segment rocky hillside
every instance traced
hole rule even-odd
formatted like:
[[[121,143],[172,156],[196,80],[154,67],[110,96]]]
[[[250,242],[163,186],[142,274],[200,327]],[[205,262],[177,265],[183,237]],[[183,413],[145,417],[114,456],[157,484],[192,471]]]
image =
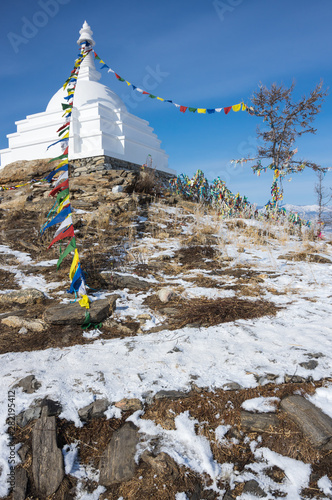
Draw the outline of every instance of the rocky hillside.
[[[33,182],[13,190],[3,189],[0,194],[1,241],[0,246],[0,386],[4,401],[0,413],[0,498],[144,500],[149,498],[184,500],[276,498],[282,499],[332,498],[332,470],[331,297],[331,241],[315,241],[311,232],[254,220],[236,219],[224,220],[209,208],[185,201],[161,188],[163,179],[153,179],[153,174],[122,170],[108,170],[103,164],[93,164],[78,172],[73,169],[70,187],[77,243],[91,298],[91,326],[83,330],[84,312],[68,293],[70,258],[56,271],[59,247],[46,250],[54,231],[41,237],[38,232],[52,206],[47,182]],[[45,161],[13,164],[0,172],[0,185],[8,187],[41,177],[50,169]],[[13,452],[13,470],[8,461]]]

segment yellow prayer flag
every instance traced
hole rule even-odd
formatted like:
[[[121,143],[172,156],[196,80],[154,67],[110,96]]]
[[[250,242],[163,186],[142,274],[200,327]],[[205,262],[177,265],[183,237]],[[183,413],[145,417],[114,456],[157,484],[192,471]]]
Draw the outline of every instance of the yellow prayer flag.
[[[105,63],[104,61],[100,59],[100,61],[98,61],[102,64],[106,64]]]
[[[63,208],[70,203],[70,199],[69,194],[60,204],[57,210],[57,213],[60,213]]]
[[[69,138],[69,130],[62,138],[62,139],[66,139]]]
[[[79,305],[80,303],[81,307],[86,307],[88,310],[90,306],[89,305],[89,300],[87,295],[83,295],[82,299],[79,300]]]
[[[243,102],[242,104],[242,111],[245,111],[247,107],[246,106]]]
[[[127,85],[130,86],[132,84],[130,82],[126,81]]]
[[[60,167],[68,163],[68,159],[65,159],[61,161],[57,166],[55,170],[59,169]]]
[[[197,111],[199,113],[206,113],[206,109],[200,108],[198,108]]]
[[[241,102],[240,104],[234,105],[232,107],[233,111],[236,112],[240,111],[241,107]]]
[[[164,101],[164,99],[163,98],[157,97],[157,100]]]
[[[70,270],[69,275],[70,280],[71,282],[73,278],[77,268],[79,261],[79,255],[77,249],[75,249],[74,255]]]

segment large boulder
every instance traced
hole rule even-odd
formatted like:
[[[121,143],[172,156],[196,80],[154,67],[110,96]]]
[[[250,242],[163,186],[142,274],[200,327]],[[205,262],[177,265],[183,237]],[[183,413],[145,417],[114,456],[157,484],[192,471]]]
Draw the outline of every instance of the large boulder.
[[[7,165],[2,169],[0,171],[0,184],[5,184],[9,183],[13,184],[20,181],[26,181],[30,179],[38,178],[42,177],[56,167],[59,161],[55,161],[50,164],[48,159],[40,159],[38,160],[27,161],[23,160],[14,162]]]
[[[47,416],[47,408],[44,406],[41,417],[37,421],[32,432],[32,467],[34,483],[37,491],[40,496],[44,498],[55,493],[62,481],[65,475],[63,458],[61,450],[57,447],[56,432],[56,421],[54,416],[51,417]]]
[[[104,299],[95,301],[90,303],[90,307],[88,310],[80,305],[78,302],[65,304],[57,304],[59,305],[49,307],[44,311],[43,318],[46,323],[62,325],[75,324],[81,324],[84,322],[86,313],[88,311],[90,315],[90,321],[93,323],[100,323],[110,316],[115,308],[116,300],[119,295],[114,295]]]
[[[130,479],[135,475],[136,469],[135,457],[137,444],[139,440],[137,428],[130,422],[126,422],[119,430],[115,431],[106,449],[101,457],[99,466],[100,472],[100,476],[99,483],[104,486],[109,486],[115,483],[131,480]]]

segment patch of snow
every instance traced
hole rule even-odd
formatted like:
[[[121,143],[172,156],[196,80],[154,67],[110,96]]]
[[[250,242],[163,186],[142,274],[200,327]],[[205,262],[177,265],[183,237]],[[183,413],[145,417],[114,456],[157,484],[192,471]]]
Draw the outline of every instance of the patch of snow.
[[[276,403],[281,400],[276,397],[264,397],[259,397],[246,400],[240,406],[245,410],[251,412],[265,413],[268,412],[276,412]]]
[[[331,496],[332,494],[332,483],[330,479],[325,475],[317,481],[317,486],[322,490],[325,495],[327,495]]]
[[[315,393],[311,396],[306,396],[308,400],[316,406],[320,408],[323,412],[332,418],[332,384],[330,384],[326,387],[321,387],[316,389]]]

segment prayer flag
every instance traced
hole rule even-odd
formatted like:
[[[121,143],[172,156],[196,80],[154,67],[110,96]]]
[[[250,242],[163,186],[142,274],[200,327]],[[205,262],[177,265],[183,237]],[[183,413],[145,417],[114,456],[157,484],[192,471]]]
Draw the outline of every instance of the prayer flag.
[[[48,248],[48,249],[52,247],[55,242],[56,244],[56,242],[66,238],[69,237],[73,238],[74,236],[74,230],[73,225],[71,225],[65,231],[60,234],[55,238],[52,241]]]
[[[70,280],[72,281],[74,275],[78,266],[79,262],[79,255],[77,249],[75,249],[74,254],[74,255],[70,270],[69,275]]]
[[[65,249],[62,253],[60,251],[60,256],[57,263],[57,270],[59,269],[64,258],[73,251],[75,250],[76,246],[76,241],[75,237],[73,237]]]
[[[206,113],[206,109],[200,108],[198,108],[197,111],[199,113]]]
[[[180,106],[180,112],[185,113],[185,112],[187,109],[187,107],[185,106]]]
[[[230,111],[232,109],[231,105],[230,107],[225,107],[224,109],[224,113],[227,115]]]

